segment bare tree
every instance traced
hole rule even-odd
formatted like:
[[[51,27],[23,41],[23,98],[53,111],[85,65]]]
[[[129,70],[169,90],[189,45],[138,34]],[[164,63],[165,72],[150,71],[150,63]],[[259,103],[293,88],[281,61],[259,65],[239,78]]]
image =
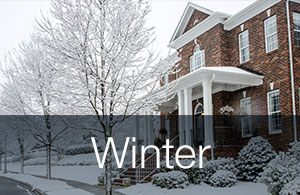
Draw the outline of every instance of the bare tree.
[[[177,59],[176,54],[169,57],[165,60],[158,61],[155,54],[150,49],[154,39],[154,28],[146,26],[146,22],[147,16],[150,11],[150,6],[148,2],[143,0],[91,0],[83,1],[64,0],[52,2],[51,18],[44,17],[44,20],[39,22],[40,30],[49,38],[45,44],[61,56],[65,60],[65,65],[69,67],[73,82],[80,81],[80,85],[76,86],[82,90],[73,96],[84,97],[85,102],[78,102],[78,107],[88,104],[90,109],[83,111],[93,114],[97,116],[99,126],[98,131],[104,135],[106,142],[108,137],[112,137],[114,126],[118,123],[135,114],[142,109],[153,107],[163,99],[170,98],[169,89],[173,88],[175,83],[167,85],[165,90],[160,93],[153,93],[162,77],[167,74],[174,74],[176,67],[174,65]],[[106,194],[112,194],[111,162],[112,156],[112,151],[110,150],[105,164],[106,174]]]

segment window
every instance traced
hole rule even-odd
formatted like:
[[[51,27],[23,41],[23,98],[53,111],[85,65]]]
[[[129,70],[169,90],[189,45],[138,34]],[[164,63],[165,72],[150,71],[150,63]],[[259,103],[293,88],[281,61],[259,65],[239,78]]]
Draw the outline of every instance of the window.
[[[248,30],[245,31],[239,34],[239,47],[240,59],[240,63],[242,63],[246,62],[250,60],[249,49],[249,45]]]
[[[251,109],[251,98],[249,97],[250,98],[245,98],[240,100],[241,117],[241,123],[242,133],[242,137],[248,137],[252,136],[252,126]]]
[[[280,99],[280,91],[278,90],[274,90],[276,91],[272,91],[267,94],[268,102],[268,107],[269,131],[270,134],[279,133],[281,132],[282,123],[281,120]]]
[[[300,14],[298,13],[293,13],[293,17],[294,31],[294,35],[295,45],[300,46]]]
[[[190,58],[190,71],[192,72],[204,66],[205,66],[204,50],[200,50],[200,46],[197,44],[194,49],[194,53]]]
[[[278,48],[277,31],[276,15],[275,15],[265,20],[264,25],[265,33],[265,37],[266,51],[267,53],[277,49]]]
[[[166,84],[168,84],[169,81],[168,78],[169,75],[167,74],[165,75],[164,75],[163,79],[163,83]]]

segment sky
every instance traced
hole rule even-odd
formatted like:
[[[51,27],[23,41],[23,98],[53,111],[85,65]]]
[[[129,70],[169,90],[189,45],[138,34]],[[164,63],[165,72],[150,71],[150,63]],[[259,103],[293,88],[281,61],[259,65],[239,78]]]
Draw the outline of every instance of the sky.
[[[47,12],[50,7],[50,0],[0,0],[0,60],[3,60],[5,53],[11,50],[24,40],[28,39],[29,35],[33,30],[33,26],[35,23],[35,18],[39,18],[41,16],[41,12]],[[157,52],[159,52],[161,57],[167,56],[169,50],[167,46],[185,8],[189,1],[185,0],[152,0],[152,11],[148,18],[148,24],[156,28],[156,40],[154,43],[153,48]],[[192,2],[212,10],[232,14],[236,13],[254,2],[253,0],[195,0],[190,2]]]

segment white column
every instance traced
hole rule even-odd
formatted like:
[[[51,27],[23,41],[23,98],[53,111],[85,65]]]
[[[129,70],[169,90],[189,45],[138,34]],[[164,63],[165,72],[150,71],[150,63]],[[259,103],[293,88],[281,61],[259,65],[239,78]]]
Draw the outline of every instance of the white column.
[[[192,122],[192,114],[193,116],[192,109],[192,89],[190,88],[185,88],[184,91],[184,101],[185,119],[185,130],[186,144],[191,146],[192,143],[191,140]]]
[[[148,146],[148,121],[149,117],[147,112],[145,112],[144,117],[144,144],[142,145],[147,146]]]
[[[204,121],[205,139],[205,146],[210,145],[212,148],[213,146],[213,119],[212,100],[212,84],[209,79],[210,78],[205,78],[202,83],[203,91],[203,95],[204,113]]]
[[[148,132],[148,145],[154,145],[154,132],[153,117],[153,112],[149,112],[148,121],[148,127],[149,125]]]
[[[179,145],[181,146],[185,144],[184,135],[184,100],[183,91],[181,90],[177,92],[178,100],[178,125],[179,141]]]
[[[135,117],[135,135],[136,141],[135,145],[137,150],[137,154],[140,154],[140,147],[138,147],[139,142],[138,142],[140,138],[140,117],[141,116],[137,115]]]

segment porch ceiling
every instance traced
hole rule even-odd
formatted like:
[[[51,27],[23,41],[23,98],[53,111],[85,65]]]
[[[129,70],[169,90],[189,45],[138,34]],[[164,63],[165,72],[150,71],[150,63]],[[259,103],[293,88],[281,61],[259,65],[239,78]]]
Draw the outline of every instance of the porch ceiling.
[[[192,99],[194,100],[202,97],[202,88],[201,84],[205,78],[209,78],[212,83],[212,94],[217,93],[221,91],[234,91],[248,87],[261,85],[263,82],[263,76],[261,75],[250,72],[237,67],[203,67],[178,79],[176,85],[172,88],[172,92],[175,94],[180,90],[187,88],[193,88]],[[159,111],[171,112],[177,108],[177,96],[174,96],[174,98],[167,102],[161,104],[157,106]],[[160,91],[164,89],[164,87],[162,87],[157,90]]]

